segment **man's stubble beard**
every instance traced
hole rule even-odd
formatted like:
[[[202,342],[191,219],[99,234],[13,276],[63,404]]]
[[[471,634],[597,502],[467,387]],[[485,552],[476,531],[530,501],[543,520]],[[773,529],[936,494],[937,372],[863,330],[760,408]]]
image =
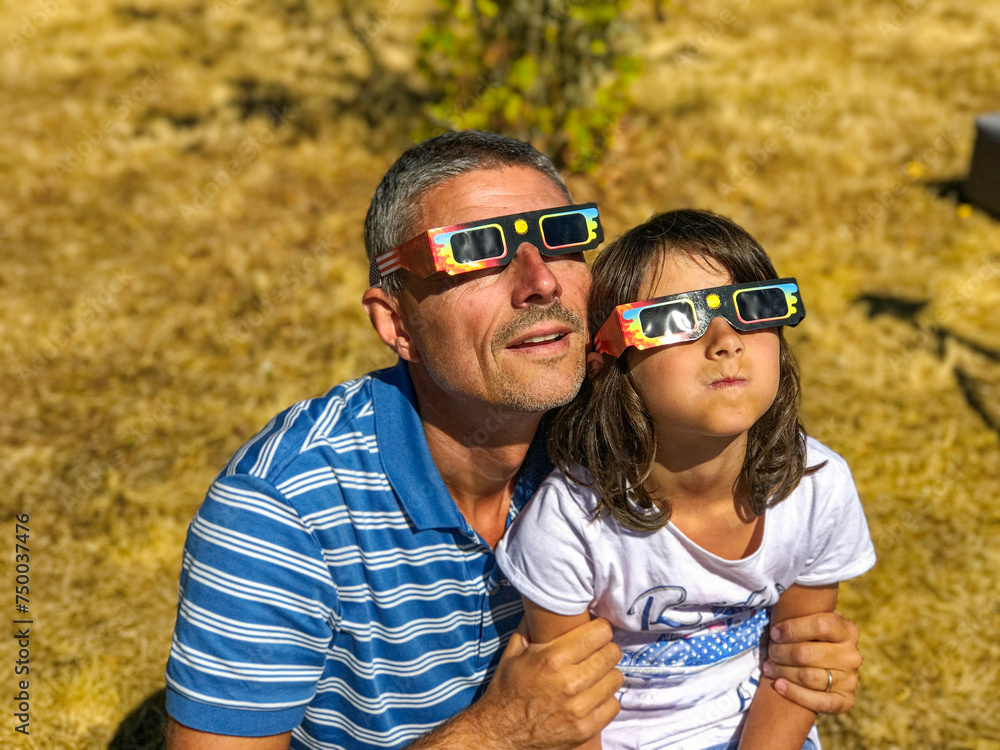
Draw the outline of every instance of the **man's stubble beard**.
[[[525,390],[523,381],[504,369],[499,372],[496,385],[500,401],[496,405],[505,407],[513,411],[534,413],[547,411],[567,403],[577,394],[585,375],[585,353],[580,351],[574,371],[568,376],[566,388],[543,394],[535,394]],[[584,336],[585,325],[578,315],[564,306],[558,300],[548,307],[529,307],[497,332],[490,343],[495,358],[506,347],[507,343],[531,327],[541,323],[554,321],[564,323],[572,327],[572,335]],[[557,367],[568,355],[535,361],[538,366],[543,368],[547,366]]]
[[[585,376],[585,353],[581,348],[574,368],[567,376],[565,387],[552,389],[547,393],[534,393],[524,378],[509,370],[497,368],[486,382],[487,392],[480,398],[492,406],[520,413],[540,413],[566,404],[577,394]],[[534,306],[527,308],[495,333],[489,345],[495,362],[511,340],[530,328],[541,323],[554,321],[567,324],[572,330],[572,335],[585,336],[586,326],[580,317],[557,301],[546,307]],[[435,359],[424,357],[424,366],[432,380],[460,393],[467,392],[456,384],[450,374],[442,371]],[[535,365],[543,369],[550,366],[556,369],[572,353],[563,356],[534,360]]]
[[[569,389],[560,393],[554,392],[543,395],[526,392],[523,388],[523,383],[518,389],[519,381],[503,371],[497,383],[499,402],[495,405],[504,407],[513,411],[534,413],[547,411],[564,405],[573,399],[582,384],[585,373],[585,363],[583,357],[580,357],[576,368],[571,377],[571,382],[567,384]],[[559,363],[562,358],[554,358],[550,360],[539,360],[539,364],[543,366],[550,361],[554,365]]]

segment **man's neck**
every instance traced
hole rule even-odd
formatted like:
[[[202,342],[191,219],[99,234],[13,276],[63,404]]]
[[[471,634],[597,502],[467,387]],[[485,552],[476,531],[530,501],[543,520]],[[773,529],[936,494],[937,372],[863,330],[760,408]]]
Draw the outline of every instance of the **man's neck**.
[[[414,384],[420,416],[430,453],[447,488],[460,511],[469,523],[491,547],[495,546],[504,532],[515,482],[544,413],[523,412],[464,398],[440,398],[430,389],[422,388],[415,380]]]

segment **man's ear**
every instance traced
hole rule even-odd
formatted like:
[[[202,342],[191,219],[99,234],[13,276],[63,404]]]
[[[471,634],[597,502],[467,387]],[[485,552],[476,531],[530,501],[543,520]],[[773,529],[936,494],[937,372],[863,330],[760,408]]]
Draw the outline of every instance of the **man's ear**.
[[[372,287],[365,291],[362,298],[362,304],[378,336],[402,359],[409,362],[419,362],[421,357],[408,332],[398,296],[389,295],[380,287]]]

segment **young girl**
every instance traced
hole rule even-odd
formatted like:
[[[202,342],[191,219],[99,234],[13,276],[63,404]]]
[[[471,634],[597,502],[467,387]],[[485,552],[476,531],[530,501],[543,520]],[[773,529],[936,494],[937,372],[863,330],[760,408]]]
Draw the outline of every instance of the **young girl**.
[[[806,435],[798,421],[799,377],[782,329],[805,316],[795,279],[779,279],[767,255],[750,235],[727,219],[704,211],[684,210],[657,215],[608,246],[595,262],[589,312],[596,350],[588,355],[588,379],[579,395],[554,418],[548,439],[556,468],[502,539],[496,553],[503,571],[523,595],[531,640],[545,643],[593,616],[608,619],[623,654],[619,667],[625,677],[620,714],[589,747],[638,748],[799,750],[818,746],[813,713],[783,698],[759,669],[767,623],[835,608],[839,582],[867,571],[876,559],[864,515],[848,468],[842,458]]]

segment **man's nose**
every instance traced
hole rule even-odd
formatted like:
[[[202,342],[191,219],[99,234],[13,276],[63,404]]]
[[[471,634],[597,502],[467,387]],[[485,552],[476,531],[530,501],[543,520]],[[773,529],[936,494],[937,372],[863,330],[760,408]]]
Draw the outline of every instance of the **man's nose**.
[[[523,307],[531,305],[544,305],[558,299],[561,294],[561,285],[552,268],[534,245],[526,242],[519,246],[511,263],[505,272],[513,279],[513,303],[515,307]]]

